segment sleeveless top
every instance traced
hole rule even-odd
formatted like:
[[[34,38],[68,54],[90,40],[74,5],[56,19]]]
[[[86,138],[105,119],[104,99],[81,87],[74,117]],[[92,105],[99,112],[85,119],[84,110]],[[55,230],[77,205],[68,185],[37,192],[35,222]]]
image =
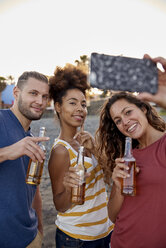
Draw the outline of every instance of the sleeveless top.
[[[85,203],[82,205],[77,205],[69,209],[63,213],[59,212],[55,223],[59,229],[68,235],[76,239],[87,240],[94,240],[102,238],[106,236],[110,233],[113,228],[113,224],[110,220],[108,216],[107,205],[107,195],[105,185],[103,178],[103,172],[101,168],[98,164],[94,156],[91,157],[93,158],[87,157],[84,158],[84,164],[87,171],[91,173],[90,177],[86,178],[85,195]],[[69,153],[70,159],[70,166],[74,167],[76,165],[77,153],[70,144],[63,140],[56,139],[53,146],[56,146],[58,144],[65,146]]]

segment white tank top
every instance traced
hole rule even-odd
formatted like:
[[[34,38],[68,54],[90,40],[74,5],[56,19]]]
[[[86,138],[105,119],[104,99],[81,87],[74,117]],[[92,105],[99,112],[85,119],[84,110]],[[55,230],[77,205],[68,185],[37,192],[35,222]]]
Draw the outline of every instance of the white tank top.
[[[82,205],[77,205],[69,209],[63,213],[59,212],[57,216],[56,222],[55,222],[58,228],[68,235],[76,239],[87,240],[87,241],[94,240],[102,238],[106,236],[110,233],[113,228],[113,224],[110,220],[108,216],[107,205],[107,195],[105,185],[103,178],[103,172],[101,168],[98,164],[94,156],[91,157],[85,157],[84,160],[85,168],[88,170],[86,171],[91,173],[90,177],[86,178],[85,197],[85,203]],[[70,157],[70,166],[74,167],[76,165],[77,153],[70,144],[63,140],[55,139],[53,147],[58,144],[65,146],[69,153]]]

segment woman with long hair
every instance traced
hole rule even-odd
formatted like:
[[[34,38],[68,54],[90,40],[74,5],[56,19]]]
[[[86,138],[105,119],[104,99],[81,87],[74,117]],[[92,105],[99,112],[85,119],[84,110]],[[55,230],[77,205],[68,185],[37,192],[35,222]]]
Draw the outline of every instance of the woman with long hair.
[[[160,62],[163,66],[164,72],[159,71],[159,89],[157,94],[153,96],[147,93],[142,93],[138,98],[130,93],[122,92],[114,94],[107,101],[103,107],[100,118],[100,124],[96,134],[96,138],[98,143],[98,151],[99,161],[103,160],[103,154],[106,156],[105,163],[102,165],[106,180],[109,181],[112,175],[113,186],[108,205],[108,209],[110,218],[115,224],[114,230],[111,239],[111,248],[162,248],[166,247],[165,222],[166,224],[166,199],[165,195],[166,183],[165,177],[166,173],[166,133],[165,135],[166,126],[165,122],[159,115],[155,108],[142,99],[150,100],[156,102],[162,106],[166,107],[165,101],[166,97],[166,61],[162,58],[157,58],[153,61]],[[121,179],[128,177],[130,175],[124,171],[129,169],[125,164],[123,159],[125,140],[126,135],[132,138],[132,151],[135,158],[137,167],[139,168],[139,172],[136,177],[136,182],[137,192],[136,196],[125,196],[121,194]]]

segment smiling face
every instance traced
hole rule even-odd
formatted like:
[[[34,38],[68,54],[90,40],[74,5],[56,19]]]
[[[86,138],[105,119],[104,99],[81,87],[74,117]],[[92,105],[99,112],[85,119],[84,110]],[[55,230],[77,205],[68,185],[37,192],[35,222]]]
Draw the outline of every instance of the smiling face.
[[[120,99],[119,101],[118,99],[115,103],[114,102],[110,108],[110,114],[115,124],[121,133],[122,133],[126,136],[129,136],[135,139],[137,139],[141,138],[143,134],[145,134],[146,131],[149,126],[149,124],[145,114],[146,114],[146,110],[142,110],[135,105],[130,103],[124,99]]]
[[[49,88],[48,84],[42,81],[38,80],[34,78],[29,78],[22,89],[20,89],[17,87],[16,86],[14,92],[15,96],[17,105],[17,107],[19,111],[26,119],[31,120],[36,120],[40,119],[47,105],[48,100]]]
[[[87,109],[85,96],[80,90],[76,89],[69,89],[71,90],[67,90],[66,94],[62,99],[62,103],[61,105],[58,103],[55,104],[55,108],[57,112],[59,115],[60,121],[62,126],[66,125],[76,127],[82,126],[86,117],[87,113]]]

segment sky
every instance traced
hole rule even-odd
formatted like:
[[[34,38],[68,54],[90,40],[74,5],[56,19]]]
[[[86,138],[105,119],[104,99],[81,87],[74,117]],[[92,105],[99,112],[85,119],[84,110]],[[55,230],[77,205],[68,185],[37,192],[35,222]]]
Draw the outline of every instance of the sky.
[[[153,57],[158,56],[162,56],[166,58],[166,34],[165,30],[166,18],[166,0],[0,0],[0,30],[1,34],[0,43],[0,75],[5,77],[11,75],[15,77],[15,81],[24,71],[36,70],[47,75],[52,75],[57,66],[63,66],[67,63],[73,63],[83,55],[89,55],[93,52],[115,55],[120,55],[132,57],[142,58],[145,53],[149,54]]]

